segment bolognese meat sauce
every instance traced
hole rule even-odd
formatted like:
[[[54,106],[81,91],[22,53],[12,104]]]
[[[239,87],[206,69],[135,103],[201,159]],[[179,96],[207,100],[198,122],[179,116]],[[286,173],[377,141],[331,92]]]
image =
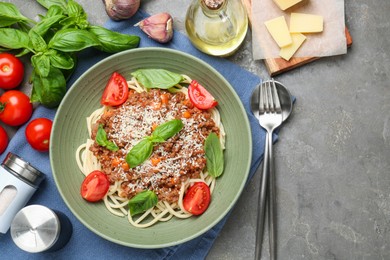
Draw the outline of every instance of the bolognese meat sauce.
[[[103,170],[108,176],[111,183],[118,181],[122,183],[120,196],[129,198],[146,189],[153,190],[159,199],[171,203],[178,201],[181,184],[189,178],[199,178],[206,165],[205,153],[203,148],[205,140],[211,131],[219,135],[219,129],[211,117],[210,111],[195,108],[183,92],[179,92],[174,94],[164,90],[153,89],[146,92],[138,93],[130,89],[129,97],[125,103],[117,107],[110,107],[97,122],[92,132],[92,137],[95,141],[98,125],[102,124],[109,140],[114,142],[119,148],[117,152],[110,151],[94,142],[90,149],[100,162]],[[156,145],[150,158],[139,166],[130,169],[124,158],[133,146],[146,136],[150,135],[157,126],[173,119],[181,119],[184,125],[180,132],[165,142]]]

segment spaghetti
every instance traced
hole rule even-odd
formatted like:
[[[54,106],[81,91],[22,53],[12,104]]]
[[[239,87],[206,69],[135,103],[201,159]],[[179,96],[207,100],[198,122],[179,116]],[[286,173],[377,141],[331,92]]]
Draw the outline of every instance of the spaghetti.
[[[214,108],[207,111],[200,110],[193,106],[189,100],[187,88],[179,84],[173,88],[174,93],[164,90],[157,89],[147,90],[133,77],[128,83],[130,91],[128,100],[122,106],[114,107],[104,106],[96,110],[87,118],[88,138],[85,143],[79,146],[76,152],[76,161],[82,173],[86,175],[95,170],[100,170],[108,175],[111,184],[108,192],[103,200],[106,207],[114,215],[123,217],[127,216],[128,220],[132,225],[142,228],[148,227],[160,221],[169,221],[172,217],[187,218],[193,216],[183,208],[183,197],[187,189],[195,182],[204,182],[209,186],[211,194],[216,184],[214,177],[208,175],[205,165],[206,161],[203,148],[204,141],[209,133],[214,132],[218,135],[222,148],[224,148],[225,134],[218,110]],[[155,126],[176,118],[181,119],[184,125],[182,130],[176,135],[165,142],[156,146],[151,156],[142,164],[130,170],[125,160],[125,156],[134,145],[152,132]],[[128,203],[131,198],[145,189],[153,190],[157,195],[159,200],[156,206],[139,215],[135,218],[129,214]],[[107,132],[107,137],[118,146],[119,150],[114,152],[99,146],[95,141],[97,124],[104,124]],[[181,83],[188,84],[192,81],[188,76],[182,75],[185,80]]]

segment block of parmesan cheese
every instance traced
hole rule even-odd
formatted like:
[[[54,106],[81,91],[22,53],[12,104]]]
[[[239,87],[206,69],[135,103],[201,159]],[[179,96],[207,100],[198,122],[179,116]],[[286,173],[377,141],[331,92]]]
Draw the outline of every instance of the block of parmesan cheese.
[[[284,11],[285,10],[292,7],[304,2],[306,0],[273,0],[280,9]]]
[[[292,33],[291,36],[292,40],[292,44],[291,44],[280,49],[279,56],[288,61],[290,60],[290,59],[304,42],[306,38],[307,37],[300,33]]]
[[[284,16],[281,16],[276,18],[269,20],[265,22],[265,25],[272,37],[278,45],[279,47],[283,47],[288,45],[292,43],[292,41],[288,27]]]
[[[322,32],[323,30],[323,17],[319,15],[308,14],[298,13],[291,13],[290,20],[290,32],[293,33],[315,33]]]

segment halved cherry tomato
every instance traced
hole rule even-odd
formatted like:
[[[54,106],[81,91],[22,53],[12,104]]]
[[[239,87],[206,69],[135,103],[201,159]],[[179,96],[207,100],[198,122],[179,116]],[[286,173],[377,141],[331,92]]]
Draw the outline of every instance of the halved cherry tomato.
[[[210,93],[202,86],[195,80],[194,81],[193,79],[188,88],[188,92],[190,101],[192,102],[194,106],[200,109],[209,109],[216,106],[218,103]]]
[[[128,85],[126,79],[120,74],[116,72],[114,72],[111,76],[106,86],[101,99],[101,103],[102,105],[113,106],[118,106],[122,104],[127,100],[129,91]]]
[[[95,170],[96,171],[92,171],[89,175],[88,174],[82,183],[80,192],[82,197],[86,200],[91,202],[95,202],[100,200],[105,196],[108,191],[110,184],[107,175],[101,171]]]
[[[196,182],[195,184],[188,189],[183,199],[183,205],[184,209],[194,215],[199,215],[203,213],[208,207],[211,199],[209,186],[206,183],[202,182]]]
[[[9,90],[4,93],[0,98],[0,120],[6,124],[12,126],[19,126],[27,122],[30,118],[32,114],[33,110],[33,106],[28,96],[22,92],[17,90]]]
[[[8,136],[5,130],[1,125],[0,127],[0,154],[2,154],[5,150],[8,144]]]
[[[42,152],[50,150],[49,149],[50,141],[50,137],[52,126],[52,122],[50,119],[44,118],[37,118],[28,123],[28,124],[25,131],[25,135],[28,142],[34,149]]]
[[[12,89],[17,87],[22,82],[24,75],[24,66],[23,64],[18,58],[11,54],[7,53],[0,53],[0,88],[5,89]]]

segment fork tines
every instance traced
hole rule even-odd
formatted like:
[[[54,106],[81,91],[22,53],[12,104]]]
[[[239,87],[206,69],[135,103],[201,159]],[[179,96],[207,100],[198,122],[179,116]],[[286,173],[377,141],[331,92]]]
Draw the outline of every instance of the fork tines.
[[[266,81],[260,86],[259,99],[259,113],[262,114],[272,112],[281,112],[281,107],[279,98],[276,86],[274,79]]]

